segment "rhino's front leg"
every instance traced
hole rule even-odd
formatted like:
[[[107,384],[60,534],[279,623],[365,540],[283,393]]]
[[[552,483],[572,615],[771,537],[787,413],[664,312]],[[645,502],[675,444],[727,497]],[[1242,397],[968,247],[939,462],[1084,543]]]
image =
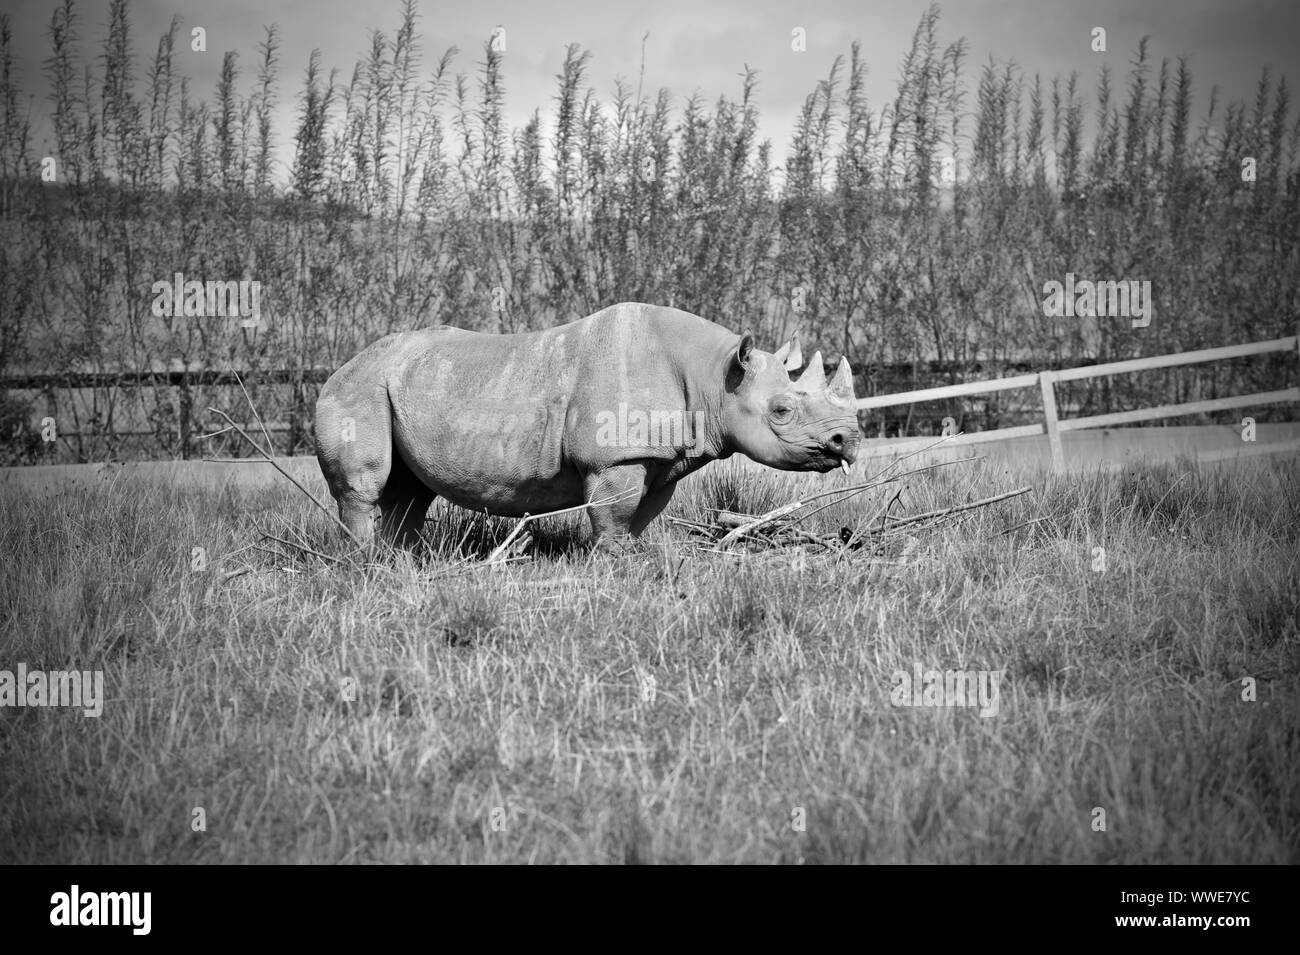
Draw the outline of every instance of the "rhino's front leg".
[[[631,521],[630,532],[635,537],[639,537],[644,530],[663,510],[669,502],[676,488],[676,481],[658,487],[645,494]]]
[[[636,518],[643,499],[646,495],[647,467],[645,462],[633,461],[589,473],[584,478],[585,499],[589,502],[598,501],[603,502],[588,509],[593,532],[593,548],[604,551],[619,551],[634,533],[639,533]]]

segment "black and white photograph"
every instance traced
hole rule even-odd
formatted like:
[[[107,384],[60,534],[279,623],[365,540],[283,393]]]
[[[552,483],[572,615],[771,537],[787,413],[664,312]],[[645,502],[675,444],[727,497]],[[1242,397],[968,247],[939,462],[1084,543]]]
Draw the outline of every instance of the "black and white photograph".
[[[1249,895],[1210,868],[1300,863],[1300,102],[1300,7],[1290,0],[506,1],[5,0],[0,33],[0,864],[71,867],[24,920],[149,935],[149,897],[91,877],[102,866],[606,864],[1203,867],[1104,894],[1089,913],[1115,935],[1157,925],[1250,939]]]

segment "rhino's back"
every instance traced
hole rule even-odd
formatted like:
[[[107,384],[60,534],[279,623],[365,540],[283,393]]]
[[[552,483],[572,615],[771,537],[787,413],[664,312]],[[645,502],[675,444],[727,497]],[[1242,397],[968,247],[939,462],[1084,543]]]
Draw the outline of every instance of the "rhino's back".
[[[504,335],[480,333],[444,326],[397,334],[375,344],[384,348],[375,357],[387,366],[386,384],[394,400],[440,401],[450,412],[499,407],[540,408],[559,400],[566,405],[591,403],[603,408],[612,401],[648,404],[669,401],[680,394],[693,362],[711,360],[739,338],[716,324],[681,310],[637,303],[620,303],[577,321],[539,331]]]

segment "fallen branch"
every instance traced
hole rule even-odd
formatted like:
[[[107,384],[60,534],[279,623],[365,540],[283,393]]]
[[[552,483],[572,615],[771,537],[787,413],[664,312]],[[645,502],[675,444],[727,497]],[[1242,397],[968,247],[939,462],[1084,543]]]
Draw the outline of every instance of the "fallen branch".
[[[1005,529],[1001,533],[1004,535],[1009,534],[1019,529],[1028,527],[1051,519],[1047,517],[1040,517],[1029,520]]]
[[[713,526],[703,522],[693,521],[688,519],[671,516],[665,518],[670,522],[698,530],[708,530]]]
[[[307,546],[283,539],[264,531],[262,533],[263,539],[269,539],[285,546],[293,548],[301,552],[313,555],[329,561],[337,563],[342,562],[340,558],[322,553]]]
[[[972,456],[952,461],[940,462],[911,469],[901,473],[890,480],[894,481],[931,470],[969,462],[974,460],[978,460],[980,456]],[[832,501],[802,515],[797,520],[802,521],[826,509],[852,497],[871,486],[880,486],[878,485],[870,485],[853,491],[839,501]],[[902,488],[896,493],[894,501],[901,495]]]
[[[873,533],[886,533],[901,527],[924,521],[943,517],[956,513],[988,505],[1019,496],[1032,491],[1032,487],[1027,486],[1019,489],[976,501],[924,513],[906,518],[897,519],[886,527],[868,532]]]
[[[900,481],[904,477],[941,467],[972,461],[974,457],[923,466],[888,477],[880,476],[903,460],[943,442],[946,438],[897,460],[864,483],[820,492],[800,501],[794,501],[761,515],[748,524],[733,529],[719,541],[719,547],[725,548],[735,541],[770,523],[780,520],[818,500],[836,495],[842,495],[842,499],[847,499],[869,489]]]
[[[733,529],[724,536],[719,542],[719,547],[725,549],[732,543],[740,538],[752,533],[759,528],[779,520],[805,506],[807,502],[796,500],[773,510]]]
[[[830,549],[838,549],[840,545],[839,541],[824,537],[795,526],[791,523],[779,523],[775,529],[781,533],[789,535],[810,543],[815,543]],[[754,516],[728,511],[719,511],[715,519],[718,526],[733,528],[740,527],[754,520]],[[696,527],[704,527],[697,524]]]
[[[905,486],[901,485],[886,503],[857,530],[841,529],[837,536],[826,536],[797,526],[809,517],[868,489],[896,483],[910,475],[977,459],[965,458],[958,461],[942,462],[923,466],[858,485],[826,491],[776,507],[759,516],[717,509],[709,523],[669,518],[697,533],[712,534],[717,542],[711,552],[726,552],[728,546],[746,536],[770,548],[793,544],[814,544],[843,554],[867,545],[874,550],[896,530],[913,525],[936,521],[948,516],[997,503],[1028,493],[1032,488],[1028,486],[986,498],[907,517],[893,518],[889,513],[899,501]],[[911,538],[901,560],[906,561],[918,542]],[[823,498],[836,498],[815,508],[807,509],[809,505]]]

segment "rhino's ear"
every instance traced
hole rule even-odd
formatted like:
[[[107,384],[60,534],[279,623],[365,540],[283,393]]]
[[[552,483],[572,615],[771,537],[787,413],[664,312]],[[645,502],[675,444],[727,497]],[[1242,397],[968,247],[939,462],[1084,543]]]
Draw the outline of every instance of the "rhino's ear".
[[[750,365],[755,345],[754,337],[750,334],[744,333],[736,351],[736,362],[742,367],[747,369]]]
[[[736,348],[736,355],[732,357],[732,364],[743,370],[748,370],[754,366],[754,336],[747,333],[741,335],[740,342]]]
[[[753,367],[755,344],[752,334],[744,333],[728,364],[727,379],[727,386],[729,390],[733,390],[743,382],[748,372]]]

